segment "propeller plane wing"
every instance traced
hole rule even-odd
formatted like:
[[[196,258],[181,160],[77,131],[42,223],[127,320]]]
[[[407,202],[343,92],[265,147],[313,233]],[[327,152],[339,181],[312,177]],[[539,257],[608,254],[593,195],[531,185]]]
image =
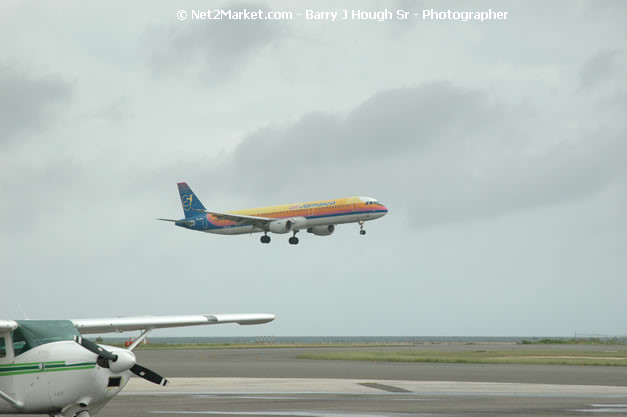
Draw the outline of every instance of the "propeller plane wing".
[[[133,375],[163,386],[169,382],[161,375],[136,363],[136,356],[132,351],[153,329],[216,324],[236,323],[242,325],[253,325],[267,323],[275,319],[273,314],[219,314],[127,317],[89,319],[55,320],[0,320],[0,414],[42,414],[59,417],[88,417],[97,413],[116,395],[123,389]],[[141,335],[128,348],[100,345],[81,335],[131,331],[142,331]]]

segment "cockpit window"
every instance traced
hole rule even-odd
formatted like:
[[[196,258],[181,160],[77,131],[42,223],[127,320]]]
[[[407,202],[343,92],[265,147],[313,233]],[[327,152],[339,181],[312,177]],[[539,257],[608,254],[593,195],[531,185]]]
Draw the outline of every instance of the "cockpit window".
[[[80,334],[71,321],[67,320],[24,320],[22,321],[17,321],[18,326],[12,333],[13,348],[16,356],[17,356],[37,346],[58,341],[73,340],[74,336],[80,336]]]
[[[27,345],[26,341],[22,333],[21,329],[18,328],[12,332],[13,346],[15,356],[19,355],[30,349],[31,347]]]
[[[6,356],[6,349],[5,340],[5,336],[0,334],[0,358],[2,358]]]

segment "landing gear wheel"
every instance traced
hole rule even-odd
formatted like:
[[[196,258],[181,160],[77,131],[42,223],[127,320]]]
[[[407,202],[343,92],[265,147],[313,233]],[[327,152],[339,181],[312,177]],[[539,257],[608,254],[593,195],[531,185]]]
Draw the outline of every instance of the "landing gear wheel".
[[[290,237],[288,240],[289,243],[293,245],[297,245],[299,243],[299,239],[298,238],[294,236],[295,237]]]
[[[360,227],[360,235],[365,235],[366,233],[366,231],[364,229],[364,220],[359,220],[358,223]]]
[[[260,239],[261,243],[268,244],[266,243],[270,243],[271,239],[270,236],[266,235],[262,235]]]
[[[366,233],[366,231],[364,230],[360,230],[360,234],[363,235],[367,234]]]

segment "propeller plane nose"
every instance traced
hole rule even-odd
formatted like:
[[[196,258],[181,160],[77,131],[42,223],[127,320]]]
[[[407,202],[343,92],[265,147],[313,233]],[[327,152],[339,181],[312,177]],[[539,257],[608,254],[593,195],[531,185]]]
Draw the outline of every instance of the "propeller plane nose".
[[[131,352],[127,350],[121,349],[116,349],[114,352],[117,357],[116,361],[109,363],[109,367],[113,373],[121,373],[125,371],[129,370],[136,365],[136,359],[135,355]]]

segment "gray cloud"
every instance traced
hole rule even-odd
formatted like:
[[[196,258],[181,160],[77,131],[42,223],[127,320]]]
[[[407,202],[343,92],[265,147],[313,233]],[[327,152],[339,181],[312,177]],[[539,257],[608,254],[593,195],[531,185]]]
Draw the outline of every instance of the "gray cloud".
[[[24,132],[42,130],[49,124],[63,107],[67,106],[72,95],[73,90],[72,85],[59,76],[55,75],[34,75],[14,66],[6,65],[0,65],[0,142],[6,143],[13,140],[16,134]]]
[[[588,89],[593,88],[608,81],[615,79],[620,69],[624,68],[620,61],[624,56],[624,52],[617,49],[611,50],[602,50],[589,59],[582,65],[580,73],[580,84],[582,89]]]
[[[599,133],[594,119],[582,123],[577,137],[566,136],[570,133],[559,129],[559,123],[547,117],[531,120],[532,109],[526,113],[502,103],[492,101],[486,93],[435,83],[412,88],[390,90],[376,94],[343,117],[319,112],[307,114],[291,125],[266,127],[246,137],[233,152],[222,159],[208,164],[212,168],[197,175],[221,179],[211,185],[214,195],[226,194],[234,188],[249,196],[258,195],[260,200],[267,202],[296,190],[307,189],[309,198],[359,192],[372,194],[398,208],[412,212],[415,225],[422,227],[443,223],[483,219],[545,205],[573,200],[599,191],[625,171],[623,162],[627,157],[627,147],[615,133]],[[554,137],[564,137],[555,145],[549,145]],[[539,152],[536,148],[544,138],[547,142]],[[617,131],[627,132],[623,124]]]
[[[156,72],[179,74],[200,73],[214,76],[225,77],[241,71],[249,59],[256,59],[264,48],[286,35],[287,26],[275,21],[263,20],[222,20],[189,20],[175,24],[167,28],[154,28],[145,35],[146,50],[149,54],[149,63]],[[231,3],[229,9],[235,11],[247,10],[252,11],[262,10],[265,12],[273,10],[263,3]],[[207,79],[207,83],[211,84],[213,80]]]
[[[131,100],[127,97],[123,96],[103,106],[94,112],[93,117],[98,118],[113,124],[118,124],[126,122],[133,118],[135,115],[132,109]]]
[[[260,130],[246,138],[228,158],[224,168],[239,172],[245,171],[262,173],[275,188],[285,181],[286,175],[298,182],[305,181],[316,189],[317,175],[321,175],[325,184],[327,175],[333,176],[333,166],[340,169],[351,168],[355,174],[363,175],[372,170],[370,164],[400,157],[408,153],[419,154],[440,141],[459,135],[455,122],[474,125],[479,113],[485,112],[478,93],[454,88],[444,84],[430,84],[419,88],[391,90],[377,94],[344,117],[318,112],[307,114],[291,126],[271,127]],[[266,188],[244,176],[237,186],[252,189]]]
[[[2,166],[2,181],[0,181],[0,191],[6,195],[15,195],[19,197],[8,202],[0,207],[0,232],[12,235],[27,234],[50,221],[49,212],[56,212],[58,218],[66,213],[65,209],[70,201],[74,204],[83,204],[83,197],[90,192],[88,180],[89,169],[76,159],[66,156],[58,155],[48,157],[42,160],[34,157],[30,159],[23,157],[13,161],[9,161]],[[26,222],[17,220],[23,216],[24,207],[40,207],[45,205],[46,211],[35,211]],[[75,197],[81,195],[80,199]]]

